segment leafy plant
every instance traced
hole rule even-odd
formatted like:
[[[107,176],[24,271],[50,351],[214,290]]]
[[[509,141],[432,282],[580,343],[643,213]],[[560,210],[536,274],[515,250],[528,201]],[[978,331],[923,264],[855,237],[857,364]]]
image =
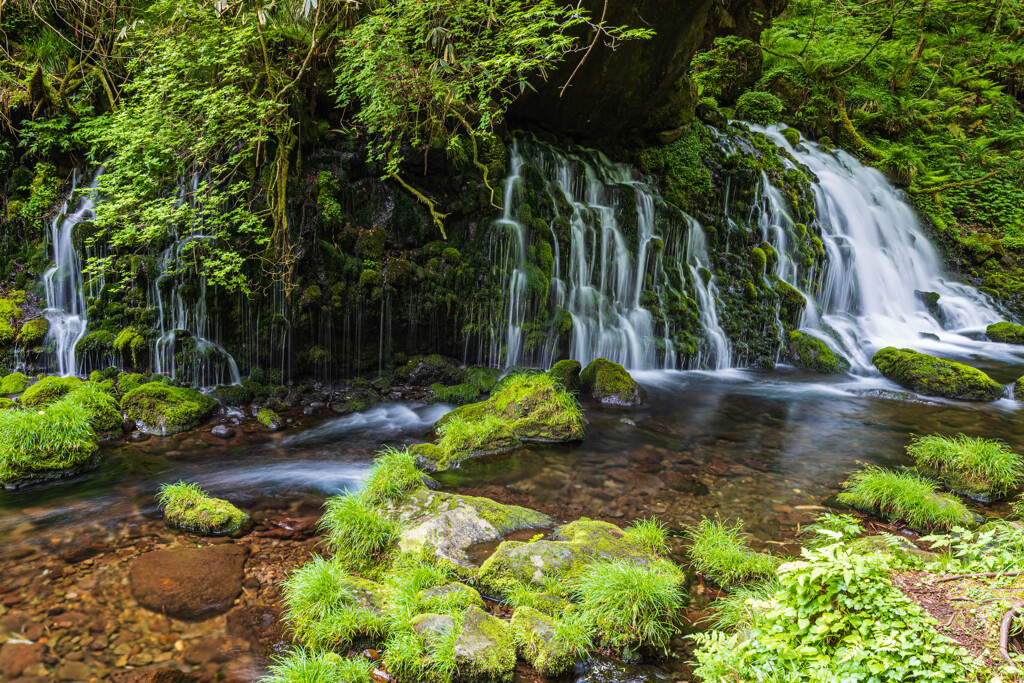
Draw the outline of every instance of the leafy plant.
[[[669,552],[667,527],[656,518],[637,519],[624,530],[625,535],[630,539],[655,554],[664,555]]]
[[[889,471],[875,466],[869,466],[850,476],[842,485],[846,490],[837,497],[843,502],[859,509],[877,512],[887,519],[894,521],[902,520],[912,528],[920,530],[947,530],[959,525],[969,525],[973,517],[960,501],[950,496],[938,493],[934,483],[914,473]]]
[[[742,524],[729,525],[720,521],[705,518],[690,533],[689,553],[695,569],[710,578],[723,587],[728,587],[753,579],[773,576],[779,561],[770,555],[754,552],[741,536]]]

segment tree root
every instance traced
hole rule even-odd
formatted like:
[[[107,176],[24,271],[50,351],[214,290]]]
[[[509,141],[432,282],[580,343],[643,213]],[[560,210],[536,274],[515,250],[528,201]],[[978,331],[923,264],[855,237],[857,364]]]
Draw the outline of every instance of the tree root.
[[[444,240],[448,240],[444,228],[443,219],[448,215],[437,211],[434,203],[425,195],[414,188],[403,180],[396,171],[389,175],[428,208],[435,223],[439,229]]]
[[[1013,661],[1010,656],[1009,651],[1009,634],[1013,620],[1016,615],[1024,606],[1022,603],[1015,603],[1003,616],[1001,622],[999,637],[999,652],[1001,657],[1009,664],[1013,665]]]

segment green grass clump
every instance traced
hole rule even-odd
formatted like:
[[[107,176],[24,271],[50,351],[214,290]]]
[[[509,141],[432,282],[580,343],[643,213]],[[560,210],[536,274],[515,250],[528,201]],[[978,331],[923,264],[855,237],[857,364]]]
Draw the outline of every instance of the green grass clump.
[[[4,397],[0,397],[0,410],[6,410],[15,408],[18,406],[17,402],[12,399]]]
[[[954,497],[938,493],[934,483],[916,474],[905,472],[896,472],[873,466],[869,466],[849,477],[842,485],[846,490],[837,496],[841,501],[855,508],[875,512],[891,521],[902,520],[915,530],[948,530],[955,526],[973,526],[973,517],[962,503]]]
[[[0,410],[0,484],[13,485],[23,480],[71,470],[87,464],[98,452],[96,435],[90,423],[91,415],[84,407],[73,402],[63,400],[42,408],[27,410]]]
[[[226,500],[209,497],[207,493],[196,484],[180,481],[173,484],[162,484],[159,489],[156,498],[169,526],[200,534],[223,534],[234,533],[249,523],[250,517]]]
[[[400,532],[400,525],[398,521],[390,519],[360,496],[347,494],[330,497],[325,504],[326,510],[319,523],[321,528],[327,535],[326,542],[337,558],[345,567],[354,571],[371,573],[379,569],[380,565],[388,559]]]
[[[668,561],[658,561],[646,564],[630,561],[611,560],[592,563],[580,570],[575,589],[581,612],[604,644],[628,654],[645,648],[667,653],[669,641],[677,629],[677,620],[686,598],[684,587],[685,575]]]
[[[423,475],[416,464],[416,455],[407,448],[399,449],[386,447],[377,453],[367,477],[359,493],[369,504],[380,505],[387,503],[400,503],[408,496],[409,492],[423,485]]]
[[[274,664],[269,667],[269,675],[261,679],[262,683],[371,683],[373,679],[371,675],[372,663],[361,656],[346,658],[336,653],[317,649],[311,650],[298,648],[288,652],[284,657],[274,657]]]
[[[75,376],[68,377],[46,376],[26,389],[21,397],[21,403],[27,407],[37,407],[52,404],[65,396],[83,382]]]
[[[742,524],[731,525],[705,518],[690,533],[691,538],[689,552],[696,570],[726,588],[750,580],[774,576],[779,561],[771,555],[754,552],[747,544],[742,536]]]
[[[14,372],[4,377],[0,382],[0,394],[7,395],[21,393],[29,386],[29,379],[24,373],[18,372]]]
[[[113,434],[120,435],[123,430],[123,419],[117,399],[105,390],[102,385],[92,382],[83,382],[73,388],[63,400],[81,406],[90,413],[90,423],[98,434]]]
[[[714,614],[706,619],[714,629],[726,629],[741,631],[751,626],[765,610],[767,605],[782,589],[780,581],[774,577],[764,581],[754,582],[736,587],[723,596],[710,603]]]
[[[914,457],[917,466],[935,474],[949,488],[967,496],[987,500],[1003,497],[1020,482],[1024,473],[1024,460],[1002,441],[959,434],[951,438],[938,435],[916,437],[907,448],[908,454]]]
[[[437,428],[441,438],[437,444],[443,451],[446,463],[453,462],[467,455],[496,452],[509,449],[518,445],[519,441],[509,420],[493,415],[488,414],[471,421],[457,416],[445,422]]]
[[[663,523],[653,518],[648,519],[638,519],[624,530],[625,536],[655,554],[664,555],[669,552],[667,527]]]

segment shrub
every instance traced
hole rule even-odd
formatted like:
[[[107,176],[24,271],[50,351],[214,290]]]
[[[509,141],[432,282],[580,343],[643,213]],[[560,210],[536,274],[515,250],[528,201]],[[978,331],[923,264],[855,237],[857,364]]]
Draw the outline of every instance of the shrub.
[[[677,619],[686,597],[684,589],[685,575],[668,561],[658,561],[648,564],[619,560],[610,560],[591,563],[582,569],[576,583],[576,594],[582,613],[602,640],[610,647],[621,650],[628,655],[644,647],[667,653],[669,641],[677,629]]]
[[[841,501],[858,509],[875,512],[892,521],[902,520],[912,528],[919,530],[948,530],[957,525],[973,525],[973,517],[960,501],[950,496],[937,493],[934,483],[918,475],[907,472],[896,472],[873,466],[869,466],[849,477],[842,485],[846,490],[837,496]]]
[[[771,555],[753,552],[741,536],[742,524],[731,525],[705,518],[690,533],[691,538],[689,552],[695,569],[723,587],[728,587],[753,579],[773,576],[778,565],[778,560]]]
[[[1024,473],[1024,460],[1002,441],[959,434],[952,438],[934,435],[915,438],[907,448],[907,453],[913,457],[917,466],[935,473],[947,487],[965,495],[986,500],[1002,497],[1019,483]]]
[[[783,102],[777,96],[766,92],[749,91],[742,94],[737,101],[735,114],[736,118],[747,120],[764,125],[769,125],[777,122],[784,108]]]

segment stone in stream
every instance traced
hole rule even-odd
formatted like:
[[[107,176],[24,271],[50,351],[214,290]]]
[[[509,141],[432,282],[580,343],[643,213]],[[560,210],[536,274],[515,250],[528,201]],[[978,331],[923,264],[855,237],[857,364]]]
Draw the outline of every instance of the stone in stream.
[[[986,329],[986,334],[992,341],[1020,345],[1024,345],[1024,326],[1004,321],[990,325]]]
[[[160,668],[144,671],[140,671],[135,673],[126,679],[127,683],[188,683],[194,679],[176,668]]]
[[[850,368],[850,362],[843,356],[836,353],[824,342],[808,334],[793,330],[789,335],[789,341],[786,351],[786,357],[794,366],[820,373],[840,373],[847,372]]]
[[[564,650],[564,644],[555,638],[555,620],[550,616],[528,606],[521,606],[516,608],[510,624],[517,646],[517,653],[541,675],[547,677],[559,676],[575,665],[576,657]]]
[[[211,433],[212,436],[223,439],[228,439],[233,437],[237,433],[234,429],[226,425],[222,424],[212,428]]]
[[[573,360],[562,360],[554,364],[547,374],[558,381],[565,390],[574,393],[578,393],[582,390],[580,376],[582,369],[582,365],[579,361]]]
[[[195,428],[213,413],[218,404],[216,400],[193,389],[172,386],[161,382],[151,382],[133,389],[123,397],[121,406],[126,416],[136,421],[141,431],[157,434],[168,435]]]
[[[587,365],[580,374],[581,390],[583,395],[600,403],[632,407],[640,405],[646,399],[646,392],[621,365],[603,358],[597,358]]]
[[[3,680],[12,680],[20,677],[28,669],[42,663],[46,650],[46,644],[10,641],[0,647],[0,672],[3,676]]]
[[[462,632],[454,647],[455,662],[460,678],[469,680],[492,681],[504,681],[511,680],[516,661],[516,652],[511,630],[506,623],[475,606],[467,609],[463,616]]]
[[[965,364],[935,357],[911,350],[887,347],[877,351],[872,360],[874,365],[887,378],[913,391],[923,394],[963,400],[991,401],[1003,397],[1004,387],[982,371]]]
[[[135,600],[143,607],[152,611],[183,620],[201,620],[227,611],[242,592],[243,570],[248,554],[248,547],[232,544],[193,548],[179,548],[149,551],[135,559],[129,573],[130,590]]]

